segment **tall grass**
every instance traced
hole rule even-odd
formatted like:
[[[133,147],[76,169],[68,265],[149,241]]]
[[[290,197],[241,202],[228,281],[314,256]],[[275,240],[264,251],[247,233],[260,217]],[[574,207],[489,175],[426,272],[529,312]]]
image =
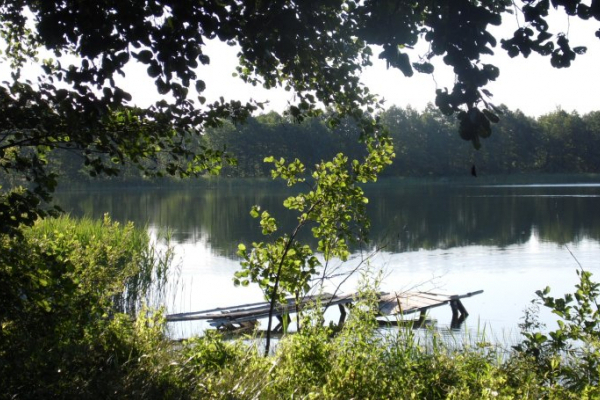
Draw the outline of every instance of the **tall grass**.
[[[63,247],[70,252],[70,260],[81,267],[80,283],[83,279],[91,287],[103,288],[106,294],[110,293],[115,312],[121,312],[133,315],[145,304],[160,305],[173,255],[167,235],[167,244],[162,251],[152,242],[145,227],[137,228],[130,222],[123,225],[114,221],[106,214],[102,220],[95,220],[87,217],[75,219],[65,215],[60,217],[41,220],[31,229],[27,231],[28,239],[50,243],[59,248]]]
[[[153,380],[146,370],[160,364],[167,352],[166,326],[159,313],[151,312],[142,305],[163,289],[172,252],[157,252],[146,231],[129,224],[121,225],[106,216],[101,222],[85,218],[80,220],[64,216],[59,218],[42,220],[30,228],[22,228],[22,235],[10,237],[0,235],[0,333],[0,398],[100,398],[130,396],[135,392],[141,393],[162,392],[162,384]]]

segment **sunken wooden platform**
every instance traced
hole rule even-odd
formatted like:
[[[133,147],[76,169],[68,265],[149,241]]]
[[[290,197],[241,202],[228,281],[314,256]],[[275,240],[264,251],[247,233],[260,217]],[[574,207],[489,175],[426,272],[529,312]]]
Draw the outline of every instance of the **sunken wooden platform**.
[[[418,312],[420,313],[419,319],[415,321],[413,327],[420,327],[425,320],[427,310],[444,305],[450,305],[452,313],[451,328],[458,328],[468,315],[468,313],[461,301],[462,299],[474,296],[483,293],[483,289],[477,291],[459,295],[449,295],[430,292],[397,292],[380,296],[379,305],[379,311],[382,316],[397,315],[406,315]],[[386,321],[385,324],[394,324],[396,321]]]
[[[444,305],[450,305],[452,312],[452,324],[461,323],[467,317],[468,313],[462,303],[461,299],[481,294],[483,290],[458,295],[450,295],[428,292],[403,292],[379,293],[379,312],[381,316],[400,315],[406,315],[419,312],[420,316],[418,321],[424,322],[427,310]],[[258,302],[243,305],[210,309],[201,311],[167,315],[166,320],[170,322],[204,320],[208,321],[210,325],[223,330],[231,330],[251,328],[257,325],[259,319],[268,318],[270,307],[269,302]],[[285,304],[276,305],[273,315],[278,319],[280,323],[272,330],[276,332],[282,329],[284,318],[289,319],[289,315],[316,305],[323,307],[338,306],[341,314],[339,324],[343,324],[346,314],[346,308],[350,308],[355,301],[357,294],[338,295],[324,294],[318,296],[307,296],[297,302],[292,298],[287,299]]]

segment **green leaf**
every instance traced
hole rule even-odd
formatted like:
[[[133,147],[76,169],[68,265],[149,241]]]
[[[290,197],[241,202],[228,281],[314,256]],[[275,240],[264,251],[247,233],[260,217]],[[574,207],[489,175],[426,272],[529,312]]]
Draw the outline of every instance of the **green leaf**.
[[[149,64],[153,57],[153,56],[152,52],[149,50],[143,50],[138,53],[133,55],[139,60],[139,61],[145,64]]]

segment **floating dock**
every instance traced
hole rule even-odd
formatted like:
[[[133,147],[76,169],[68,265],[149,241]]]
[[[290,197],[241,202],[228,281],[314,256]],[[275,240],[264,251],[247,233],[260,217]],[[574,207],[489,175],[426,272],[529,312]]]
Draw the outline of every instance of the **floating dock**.
[[[414,326],[419,328],[425,320],[427,310],[449,304],[452,312],[452,327],[458,327],[469,314],[460,300],[483,293],[483,289],[473,292],[457,295],[450,295],[428,292],[404,292],[378,293],[379,316],[402,316],[420,312],[419,320],[414,320]],[[167,315],[166,322],[172,322],[206,320],[210,325],[218,329],[231,331],[238,330],[250,329],[258,325],[258,320],[269,317],[270,302],[258,302],[249,304],[191,312]],[[340,295],[322,294],[318,296],[307,296],[298,301],[292,298],[286,299],[286,304],[277,304],[272,314],[280,322],[272,331],[277,332],[283,330],[284,318],[290,321],[289,315],[315,306],[325,308],[332,306],[338,306],[340,310],[339,326],[344,323],[346,315],[346,308],[351,309],[357,298],[357,293],[352,294]],[[382,321],[387,324],[396,322]]]

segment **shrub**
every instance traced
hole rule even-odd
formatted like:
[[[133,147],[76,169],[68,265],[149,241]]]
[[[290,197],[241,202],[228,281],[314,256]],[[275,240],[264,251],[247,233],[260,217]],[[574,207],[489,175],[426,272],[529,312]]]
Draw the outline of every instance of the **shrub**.
[[[133,384],[127,380],[140,372],[130,373],[146,362],[147,354],[156,354],[166,336],[162,332],[166,326],[158,320],[151,323],[145,312],[134,318],[144,297],[150,292],[151,278],[156,276],[156,267],[163,270],[157,273],[164,276],[166,262],[155,260],[147,234],[129,224],[122,226],[106,217],[103,221],[75,220],[68,217],[40,221],[30,228],[22,228],[22,235],[0,236],[0,384],[4,396],[22,398],[73,397],[78,396],[105,398]],[[141,383],[147,378],[139,376]]]
[[[592,274],[582,269],[577,271],[579,282],[574,293],[569,293],[557,298],[550,296],[550,287],[536,292],[540,302],[558,317],[557,328],[546,333],[535,329],[525,329],[523,333],[525,339],[516,348],[516,357],[529,359],[538,371],[543,386],[553,388],[564,396],[569,393],[578,398],[596,398],[600,396],[600,334],[600,307],[597,300],[600,295],[600,284],[592,281]]]

